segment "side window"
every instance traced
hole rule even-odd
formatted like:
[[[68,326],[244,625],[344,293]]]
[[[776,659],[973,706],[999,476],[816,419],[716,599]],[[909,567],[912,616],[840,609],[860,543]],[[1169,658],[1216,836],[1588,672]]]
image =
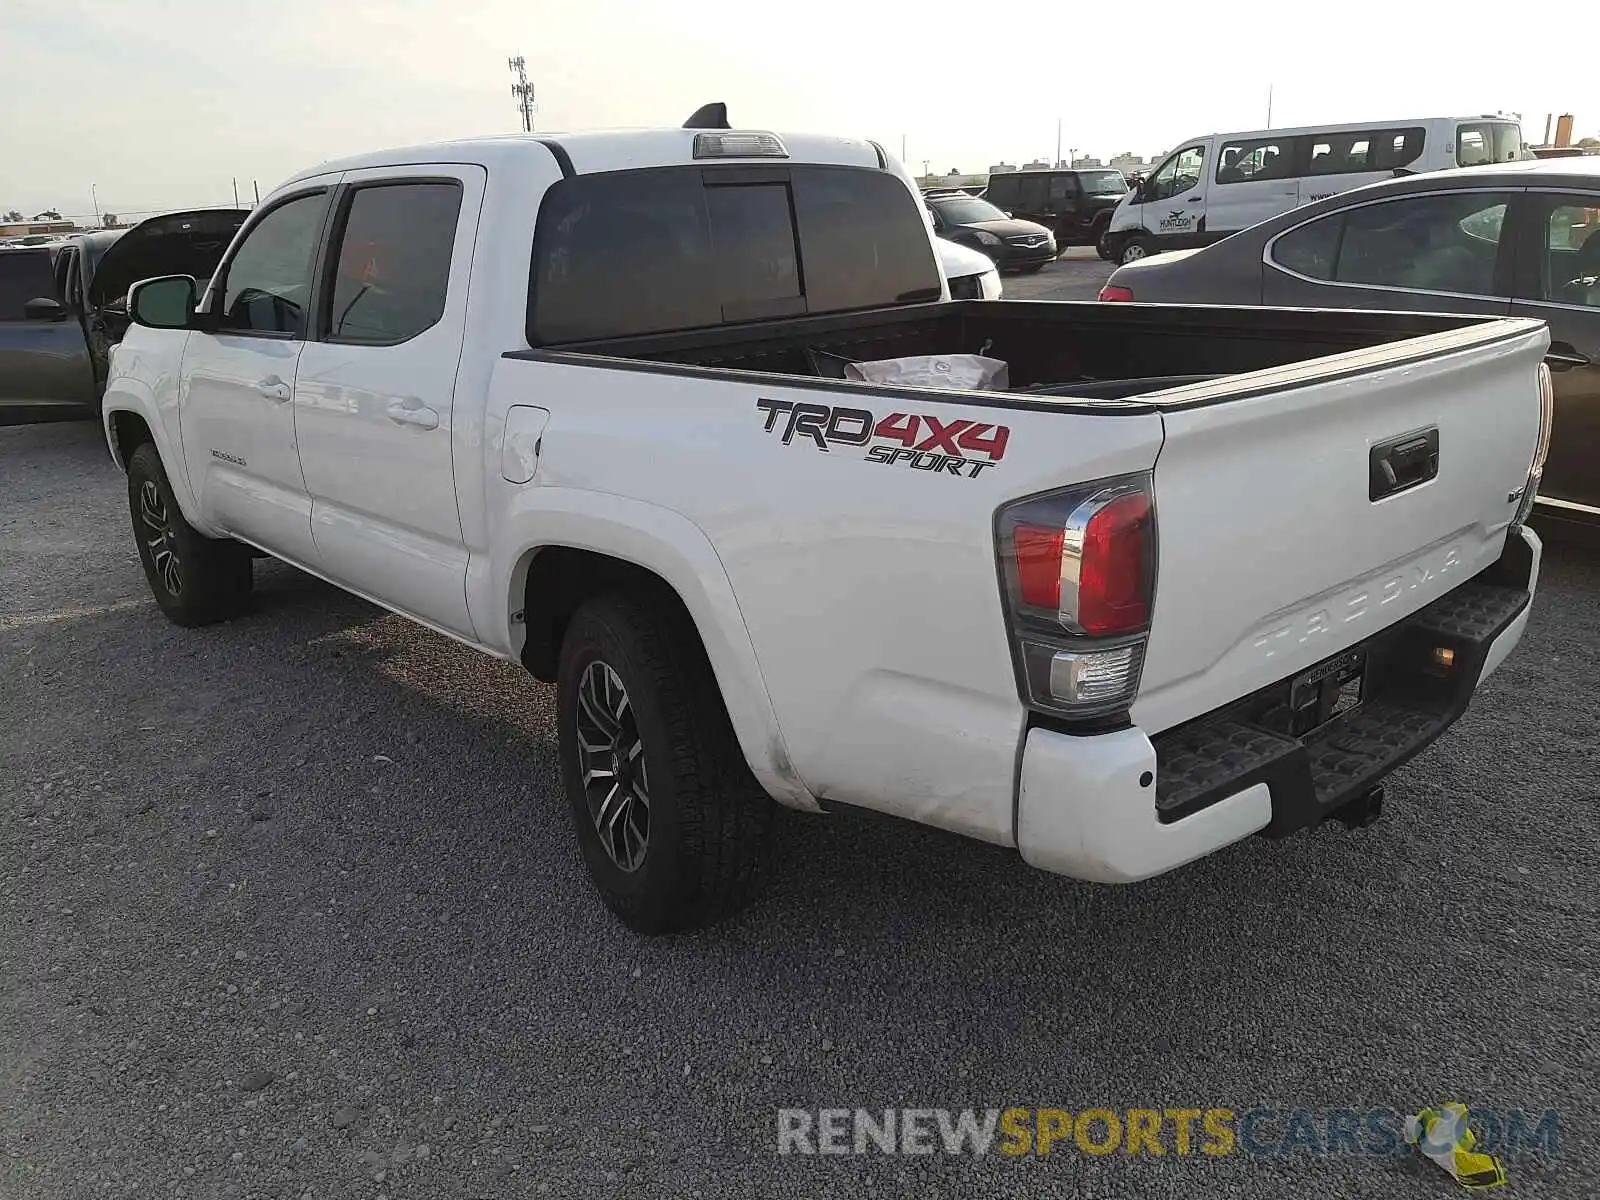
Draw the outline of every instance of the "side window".
[[[1411,127],[1402,129],[1378,131],[1370,134],[1373,144],[1371,165],[1373,169],[1391,171],[1409,166],[1421,156],[1425,145],[1426,131],[1423,127]]]
[[[250,230],[227,266],[227,276],[217,324],[218,331],[262,333],[297,338],[304,336],[314,257],[329,199],[325,191],[294,198],[271,210]]]
[[[1203,146],[1193,146],[1181,150],[1165,163],[1156,173],[1147,192],[1147,199],[1162,200],[1187,192],[1198,185],[1203,171],[1205,150]]]
[[[1377,169],[1376,147],[1382,144],[1382,138],[1393,136],[1383,132],[1362,131],[1327,135],[1316,135],[1311,138],[1310,154],[1306,173],[1311,176],[1318,176],[1365,172]]]
[[[1014,208],[1026,212],[1034,212],[1041,211],[1047,207],[1050,193],[1048,176],[1041,174],[1020,176],[1017,183],[1018,193]]]
[[[1280,236],[1273,245],[1271,252],[1272,262],[1284,268],[1315,280],[1332,280],[1345,216],[1341,213],[1316,220]]]
[[[1333,277],[1339,282],[1471,295],[1495,295],[1494,276],[1508,195],[1485,193],[1435,193],[1349,209]]]
[[[0,321],[25,321],[25,306],[29,301],[44,298],[56,298],[56,285],[47,251],[0,251]]]
[[[1051,177],[1049,194],[1051,202],[1058,203],[1070,203],[1075,200],[1078,194],[1077,180],[1071,175],[1057,175]]]
[[[1220,184],[1286,179],[1294,175],[1293,143],[1285,139],[1270,139],[1225,144],[1221,150],[1215,181]]]
[[[985,198],[998,207],[1004,209],[1015,206],[1016,201],[1016,177],[1010,173],[991,175]]]
[[[1545,222],[1539,298],[1551,302],[1600,308],[1600,195],[1580,197],[1549,197],[1553,205]]]
[[[420,181],[359,187],[347,201],[327,313],[327,337],[332,342],[358,344],[395,344],[413,337],[434,325],[443,314],[462,194],[461,185],[452,181]]]

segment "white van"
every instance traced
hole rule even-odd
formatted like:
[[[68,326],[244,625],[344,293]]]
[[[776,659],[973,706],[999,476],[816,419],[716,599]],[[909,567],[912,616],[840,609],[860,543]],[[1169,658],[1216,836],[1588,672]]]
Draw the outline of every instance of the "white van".
[[[1121,202],[1113,214],[1101,249],[1103,256],[1125,264],[1159,251],[1202,246],[1301,205],[1396,175],[1529,158],[1518,122],[1504,117],[1484,116],[1467,118],[1436,118],[1210,134],[1184,141]]]

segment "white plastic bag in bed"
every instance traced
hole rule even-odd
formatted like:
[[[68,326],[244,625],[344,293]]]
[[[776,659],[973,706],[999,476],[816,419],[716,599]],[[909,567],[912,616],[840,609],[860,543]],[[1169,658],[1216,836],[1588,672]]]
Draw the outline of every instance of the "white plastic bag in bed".
[[[975,354],[913,356],[851,363],[845,367],[845,378],[883,384],[977,390],[1009,391],[1009,370],[1007,362]]]

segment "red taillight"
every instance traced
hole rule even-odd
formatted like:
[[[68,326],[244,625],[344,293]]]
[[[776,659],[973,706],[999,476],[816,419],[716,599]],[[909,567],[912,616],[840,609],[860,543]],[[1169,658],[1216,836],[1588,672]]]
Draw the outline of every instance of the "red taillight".
[[[1137,694],[1154,595],[1156,522],[1150,473],[1141,472],[1036,495],[1004,506],[997,514],[996,531],[1008,631],[1014,651],[1021,699],[1034,709],[1070,719],[1087,719],[1125,712]]]
[[[1119,285],[1108,284],[1103,286],[1098,295],[1098,299],[1103,302],[1134,302],[1133,292],[1129,288]]]
[[[1149,620],[1150,581],[1148,577],[1151,560],[1147,545],[1151,511],[1149,496],[1141,491],[1123,495],[1098,508],[1083,530],[1082,555],[1079,566],[1076,623],[1089,636],[1108,636],[1136,632],[1145,628]]]
[[[1019,588],[1022,601],[1028,605],[1053,611],[1059,609],[1061,588],[1061,560],[1065,529],[1060,526],[1050,528],[1020,524],[1013,531]]]

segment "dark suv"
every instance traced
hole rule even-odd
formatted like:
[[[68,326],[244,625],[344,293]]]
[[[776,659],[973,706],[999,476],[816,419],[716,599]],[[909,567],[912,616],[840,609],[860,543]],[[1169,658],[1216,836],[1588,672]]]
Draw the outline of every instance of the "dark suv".
[[[1029,170],[991,174],[985,198],[997,207],[1023,219],[1038,222],[1053,231],[1058,246],[1083,244],[1099,246],[1114,209],[1128,189],[1122,173],[1114,169]]]

